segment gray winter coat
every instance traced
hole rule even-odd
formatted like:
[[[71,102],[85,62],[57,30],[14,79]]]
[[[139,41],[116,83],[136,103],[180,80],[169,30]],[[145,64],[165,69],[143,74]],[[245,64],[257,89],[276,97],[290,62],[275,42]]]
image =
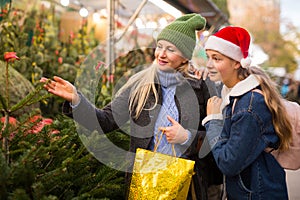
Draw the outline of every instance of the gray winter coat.
[[[92,104],[81,94],[81,102],[74,108],[71,107],[69,102],[65,102],[63,106],[63,113],[68,116],[74,118],[77,122],[90,130],[96,130],[100,133],[108,133],[118,129],[129,121],[130,125],[130,143],[129,152],[136,152],[137,148],[149,149],[153,138],[155,122],[159,112],[162,98],[160,85],[156,85],[159,97],[158,106],[151,110],[155,102],[154,93],[150,94],[146,102],[145,108],[141,113],[138,119],[133,118],[134,113],[130,114],[129,109],[129,96],[131,88],[127,88],[124,92],[114,98],[108,105],[101,109],[97,108]],[[222,181],[222,176],[216,166],[213,158],[210,154],[202,159],[198,159],[198,152],[205,134],[205,128],[200,124],[206,115],[206,107],[207,101],[210,96],[207,86],[203,80],[195,80],[187,79],[183,83],[176,87],[175,100],[179,113],[179,122],[184,128],[189,130],[192,134],[191,141],[183,146],[186,150],[182,157],[188,158],[196,161],[196,164],[199,171],[195,173],[199,176],[194,185],[200,189],[196,189],[198,199],[206,199],[205,195],[207,186],[211,184],[220,184]],[[133,166],[134,157],[131,156],[129,169]],[[130,181],[130,173],[127,173],[127,180]]]

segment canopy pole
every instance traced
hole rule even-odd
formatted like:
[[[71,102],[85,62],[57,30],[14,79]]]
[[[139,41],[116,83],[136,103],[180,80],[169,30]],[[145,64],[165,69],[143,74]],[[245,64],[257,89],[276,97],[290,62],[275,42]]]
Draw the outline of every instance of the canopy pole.
[[[143,7],[144,7],[148,0],[143,0],[140,4],[138,8],[136,9],[134,13],[129,20],[129,21],[126,27],[125,27],[123,32],[121,36],[116,40],[117,42],[120,41],[127,31],[130,26],[134,21],[137,17],[141,11]]]
[[[114,19],[115,11],[115,0],[107,0],[107,8],[108,16],[107,20],[108,24],[107,34],[106,47],[106,65],[108,68],[107,75],[110,81],[111,79],[111,75],[114,73],[115,69],[114,62],[113,62],[115,58],[115,51],[114,53],[115,47],[115,40],[114,36],[115,32],[115,17]]]

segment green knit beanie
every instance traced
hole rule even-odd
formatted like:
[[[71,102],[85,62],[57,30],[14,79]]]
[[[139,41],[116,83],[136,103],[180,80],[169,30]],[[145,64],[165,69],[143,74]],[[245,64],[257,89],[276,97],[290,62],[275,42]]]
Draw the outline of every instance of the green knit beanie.
[[[200,15],[201,14],[191,13],[192,14],[187,14],[180,17],[168,25],[161,31],[157,37],[157,41],[161,40],[165,40],[168,41],[176,46],[182,53],[187,59],[191,59],[193,54],[193,51],[195,47],[196,43],[196,30],[201,30],[205,27],[206,23],[206,22],[205,18]]]

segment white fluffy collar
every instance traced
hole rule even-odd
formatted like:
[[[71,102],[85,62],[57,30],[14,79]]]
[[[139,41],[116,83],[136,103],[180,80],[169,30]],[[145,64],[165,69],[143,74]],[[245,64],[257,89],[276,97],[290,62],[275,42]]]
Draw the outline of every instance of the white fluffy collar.
[[[229,88],[224,85],[221,93],[223,101],[222,102],[220,110],[222,111],[230,102],[230,96],[235,97],[240,96],[255,88],[260,85],[259,81],[258,80],[255,76],[256,75],[250,75],[245,79],[237,83],[233,88]]]

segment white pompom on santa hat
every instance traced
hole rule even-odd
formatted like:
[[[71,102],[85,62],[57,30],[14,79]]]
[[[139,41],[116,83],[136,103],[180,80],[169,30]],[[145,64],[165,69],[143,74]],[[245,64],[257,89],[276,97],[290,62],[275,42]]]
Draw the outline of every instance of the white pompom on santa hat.
[[[209,49],[212,50],[218,51],[220,53],[237,61],[240,62],[242,67],[245,68],[249,67],[251,64],[251,60],[249,56],[249,48],[251,39],[250,35],[247,30],[241,27],[229,26],[223,28],[213,35],[209,37],[205,44],[205,50]]]

